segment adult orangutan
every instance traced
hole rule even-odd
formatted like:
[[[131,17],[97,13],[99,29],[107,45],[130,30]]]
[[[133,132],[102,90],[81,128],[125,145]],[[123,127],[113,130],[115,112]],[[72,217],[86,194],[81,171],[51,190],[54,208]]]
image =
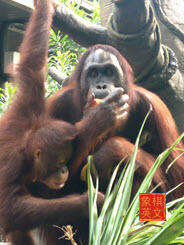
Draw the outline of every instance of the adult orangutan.
[[[93,112],[94,107],[89,105],[89,98],[97,98],[102,100],[98,106],[103,104],[106,97],[116,92],[120,88],[124,90],[121,96],[121,100],[123,104],[122,109],[121,120],[114,124],[110,131],[101,138],[97,140],[97,144],[93,152],[95,165],[100,176],[101,190],[105,189],[109,180],[111,171],[118,162],[124,158],[126,163],[133,150],[135,141],[143,121],[151,106],[152,108],[151,113],[146,123],[137,156],[135,179],[133,187],[133,193],[137,190],[143,178],[153,164],[158,155],[173,144],[178,137],[178,132],[174,121],[168,109],[158,96],[140,87],[133,84],[134,79],[132,70],[127,62],[115,48],[104,45],[96,45],[89,48],[82,56],[70,80],[70,85],[59,91],[48,100],[47,109],[49,115],[55,118],[64,120],[73,124],[82,124],[81,119],[85,113],[89,115]],[[184,156],[177,159],[166,175],[165,171],[168,166],[181,152],[175,149],[165,161],[161,167],[156,173],[153,180],[154,185],[162,182],[159,191],[165,192],[183,182],[184,178]],[[181,186],[169,195],[169,200],[184,195],[184,188]],[[103,123],[99,129],[105,127],[109,120],[102,115]],[[89,124],[88,134],[90,135],[94,128],[99,126]],[[177,144],[177,148],[184,148],[182,142]]]
[[[74,126],[70,123],[55,119],[48,116],[45,109],[44,86],[49,37],[51,24],[55,6],[54,0],[38,0],[34,2],[36,8],[29,22],[20,51],[20,61],[18,66],[14,75],[18,83],[18,87],[16,95],[8,109],[0,120],[0,225],[12,245],[31,245],[70,244],[70,241],[58,240],[61,235],[61,231],[51,225],[71,225],[78,229],[77,235],[83,243],[87,245],[88,233],[88,193],[83,190],[80,186],[78,187],[81,193],[75,194],[76,183],[74,174],[78,169],[82,160],[93,146],[96,139],[108,131],[118,121],[121,116],[123,102],[121,101],[122,89],[120,89],[106,98],[103,104],[95,107],[92,113],[84,115],[80,122]],[[104,198],[103,194],[98,193],[98,208],[101,208]],[[104,118],[109,119],[104,128],[101,117],[102,113]],[[95,125],[92,130],[88,133],[89,125]],[[75,144],[78,151],[74,151]]]

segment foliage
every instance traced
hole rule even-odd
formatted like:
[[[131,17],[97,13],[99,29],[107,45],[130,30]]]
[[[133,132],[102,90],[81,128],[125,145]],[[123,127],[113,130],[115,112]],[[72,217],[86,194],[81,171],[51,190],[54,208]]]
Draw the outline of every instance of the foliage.
[[[53,66],[57,67],[61,71],[65,73],[66,75],[70,75],[78,61],[78,57],[85,51],[85,48],[81,46],[76,43],[66,35],[62,35],[60,31],[56,32],[52,29],[51,30],[50,37],[49,50],[48,67]],[[63,3],[78,14],[81,17],[94,23],[99,24],[100,22],[100,7],[98,1],[96,0],[92,2],[94,9],[92,13],[90,14],[85,13],[84,10],[80,9],[80,5],[76,4],[78,1],[59,0]],[[15,93],[16,89],[11,83],[5,83],[5,89],[0,88],[0,117],[6,109],[8,105],[11,101],[14,93]],[[46,87],[46,97],[48,97],[57,91],[62,87],[49,76],[45,85]]]
[[[71,38],[68,37],[68,35],[64,35],[59,31],[56,33],[52,28],[51,32],[49,48],[49,57],[48,66],[52,65],[57,67],[63,72],[67,75],[70,75],[74,68],[74,67],[78,61],[78,58],[86,49],[83,47],[74,42]],[[100,22],[100,7],[98,1],[94,1],[93,4],[94,8],[92,13],[91,14],[87,14],[84,10],[80,9],[80,5],[75,1],[71,1],[61,0],[61,3],[65,3],[65,5],[75,12],[81,17],[89,21],[89,20],[94,23],[99,24]]]
[[[119,180],[115,182],[116,177],[120,164],[118,165],[113,174],[106,192],[105,199],[101,212],[98,217],[96,201],[98,188],[98,177],[96,183],[96,191],[94,191],[94,185],[90,173],[90,169],[94,168],[93,162],[93,158],[89,156],[88,178],[89,200],[89,213],[90,217],[89,240],[89,245],[120,245],[127,244],[146,245],[150,244],[154,245],[161,244],[184,244],[184,203],[183,203],[171,213],[167,221],[144,222],[138,220],[139,197],[139,193],[145,193],[148,189],[155,172],[161,165],[184,135],[184,132],[175,143],[169,148],[159,155],[154,164],[142,183],[136,195],[130,204],[130,196],[133,182],[133,178],[135,166],[135,159],[141,132],[140,132],[136,142],[134,151],[130,163],[126,165],[120,176]],[[178,202],[184,202],[184,197],[167,204],[168,209]]]
[[[50,39],[49,47],[50,45],[49,52],[48,66],[54,66],[58,68],[59,70],[67,75],[70,75],[73,70],[74,67],[77,62],[78,57],[85,49],[81,47],[66,35],[63,36],[59,30],[56,34],[52,28],[51,32]]]
[[[10,102],[11,102],[16,91],[16,86],[13,86],[13,84],[9,82],[7,82],[4,84],[4,88],[0,88],[0,117],[7,108]]]
[[[100,25],[101,24],[100,15],[100,6],[99,1],[95,1],[97,0],[93,1],[93,5],[94,7],[92,15],[91,14],[92,23]]]
[[[49,47],[49,52],[48,67],[53,66],[54,66],[67,75],[70,75],[74,69],[74,68],[78,61],[79,56],[86,50],[85,48],[79,45],[66,35],[63,35],[60,31],[56,32],[52,29],[51,31]],[[91,14],[87,14],[84,10],[80,9],[80,6],[77,1],[75,1],[59,0],[68,7],[75,12],[81,17],[96,24],[100,24],[100,7],[99,2],[95,0],[92,3],[94,7],[93,11]],[[47,87],[49,87],[49,93],[47,93],[47,96],[49,96],[57,90],[59,86],[58,83],[49,78]],[[52,83],[52,85],[51,86],[48,84]]]
[[[61,89],[61,85],[50,77],[49,75],[47,78],[47,80],[45,84],[45,97],[48,98],[53,94],[56,92],[60,89]]]

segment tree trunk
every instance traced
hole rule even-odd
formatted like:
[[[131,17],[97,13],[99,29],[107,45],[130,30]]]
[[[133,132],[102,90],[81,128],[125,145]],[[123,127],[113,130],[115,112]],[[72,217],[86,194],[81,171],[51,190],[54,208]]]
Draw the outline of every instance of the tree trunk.
[[[109,17],[112,12],[112,9],[113,5],[111,0],[100,0],[100,8],[101,12],[100,10],[101,25],[105,27],[107,27],[107,21]]]
[[[160,47],[155,64],[149,72],[138,81],[138,84],[158,94],[167,105],[171,111],[176,121],[181,133],[184,131],[184,81],[183,77],[184,65],[184,55],[180,55],[184,53],[184,46],[181,40],[172,33],[159,21],[159,25],[161,26],[162,42],[174,50],[179,60],[179,64],[180,72],[177,68],[177,60],[172,50]],[[130,34],[137,33],[139,29],[144,28],[147,22],[147,15],[149,15],[149,0],[123,0],[121,5],[116,4],[112,4],[111,0],[100,0],[101,14],[101,21],[103,26],[107,26],[109,16],[113,13],[113,26],[116,32],[123,34]],[[153,49],[156,41],[155,36],[152,35],[147,41],[142,42],[131,45],[127,45],[126,42],[122,43],[123,54],[128,60],[134,71],[137,77],[146,68],[144,68],[151,58]],[[178,16],[180,16],[180,23],[184,28],[184,19],[182,11],[184,4],[183,0],[163,0],[161,6],[165,14],[172,16],[172,23],[178,21]],[[180,15],[176,12],[177,10],[179,11]],[[164,65],[166,70],[164,72]],[[172,13],[174,9],[175,13]]]

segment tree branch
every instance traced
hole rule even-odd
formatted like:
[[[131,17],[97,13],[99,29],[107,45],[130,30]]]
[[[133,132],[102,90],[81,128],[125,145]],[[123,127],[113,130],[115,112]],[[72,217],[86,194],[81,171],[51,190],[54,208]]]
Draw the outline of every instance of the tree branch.
[[[55,67],[53,66],[52,66],[48,68],[48,73],[52,78],[53,79],[59,83],[59,84],[63,85],[63,82],[67,77],[65,74]]]
[[[89,21],[87,21],[80,17],[74,12],[65,6],[65,5],[61,4],[56,10],[56,12],[54,18],[54,25],[62,32],[69,35],[74,41],[83,46],[88,47],[98,43],[105,44],[107,44],[109,38],[108,37],[106,28],[95,24],[93,24]]]

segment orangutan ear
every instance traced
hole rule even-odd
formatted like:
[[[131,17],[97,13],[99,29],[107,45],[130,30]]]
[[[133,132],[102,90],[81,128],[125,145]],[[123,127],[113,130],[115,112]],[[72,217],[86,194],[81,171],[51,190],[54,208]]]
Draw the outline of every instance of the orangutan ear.
[[[34,152],[34,161],[40,161],[41,160],[42,152],[40,149],[36,149]]]
[[[37,181],[37,180],[40,175],[40,170],[42,166],[41,167],[42,163],[41,165],[42,161],[42,151],[40,149],[36,149],[34,152],[34,164],[33,162],[34,168],[33,166],[34,170],[34,175],[32,176],[34,176],[32,181],[34,182]]]

